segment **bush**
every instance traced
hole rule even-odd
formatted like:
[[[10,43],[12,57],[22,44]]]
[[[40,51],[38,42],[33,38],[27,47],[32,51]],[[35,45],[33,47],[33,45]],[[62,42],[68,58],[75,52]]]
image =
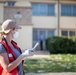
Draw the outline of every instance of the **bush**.
[[[69,53],[75,54],[76,52],[76,38],[71,37],[73,38],[71,38],[63,37],[51,37],[53,38],[48,38],[46,41],[46,50],[47,48],[50,52],[51,53],[55,54],[60,53],[66,53],[64,54]]]

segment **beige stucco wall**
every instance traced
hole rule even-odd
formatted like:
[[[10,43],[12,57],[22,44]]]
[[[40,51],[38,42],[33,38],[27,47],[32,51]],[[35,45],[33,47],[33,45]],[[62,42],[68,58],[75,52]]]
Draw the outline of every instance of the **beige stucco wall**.
[[[74,0],[66,0],[68,1],[64,0],[66,1],[63,0],[61,1],[60,2],[60,3],[69,4],[76,4],[76,1]]]
[[[32,26],[22,26],[22,28],[23,29],[19,30],[19,35],[18,39],[15,39],[15,40],[18,44],[22,50],[29,48],[32,48]]]
[[[16,6],[31,6],[30,2],[26,0],[18,0],[15,5]]]
[[[51,17],[53,16],[49,17],[41,16],[43,17],[39,16],[33,16],[32,19],[33,27],[36,28],[56,28],[56,24],[57,26],[56,21],[56,17]]]
[[[41,3],[39,2],[44,3],[56,3],[56,1],[54,0],[50,1],[52,0],[17,0],[16,4],[14,5],[17,6],[29,6],[30,7],[32,2],[38,3],[36,2]]]
[[[76,28],[76,17],[60,17],[60,28]]]
[[[0,3],[0,11],[1,9],[0,14],[0,23],[4,22],[3,21],[3,10],[4,12],[3,7],[3,3]]]

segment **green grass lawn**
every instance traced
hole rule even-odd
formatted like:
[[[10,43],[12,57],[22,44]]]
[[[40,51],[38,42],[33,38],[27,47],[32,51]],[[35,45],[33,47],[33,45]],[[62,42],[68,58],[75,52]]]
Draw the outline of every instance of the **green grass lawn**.
[[[27,73],[39,73],[43,72],[41,73],[45,72],[43,73],[47,72],[45,73],[50,72],[76,72],[76,55],[66,54],[59,54],[55,55],[50,55],[50,58],[44,59],[46,58],[36,59],[27,59],[27,60],[24,65],[25,71]]]

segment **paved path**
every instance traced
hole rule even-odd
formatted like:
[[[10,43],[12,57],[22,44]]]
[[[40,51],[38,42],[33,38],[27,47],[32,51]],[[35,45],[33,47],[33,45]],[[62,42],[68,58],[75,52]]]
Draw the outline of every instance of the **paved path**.
[[[45,50],[45,51],[38,50],[40,51],[35,51],[33,56],[29,57],[30,58],[37,58],[35,59],[40,58],[49,58],[50,56],[50,55],[49,51]]]
[[[29,73],[25,75],[76,75],[76,73],[66,72],[67,73],[64,72],[62,73]]]

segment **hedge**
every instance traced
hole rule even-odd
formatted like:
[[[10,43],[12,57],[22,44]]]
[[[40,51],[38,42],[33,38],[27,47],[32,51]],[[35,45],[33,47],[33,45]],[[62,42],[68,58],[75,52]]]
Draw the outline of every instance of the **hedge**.
[[[50,51],[50,53],[56,54],[60,53],[65,54],[69,53],[74,54],[76,53],[76,38],[74,37],[70,38],[64,37],[54,37],[46,39],[46,49]]]

